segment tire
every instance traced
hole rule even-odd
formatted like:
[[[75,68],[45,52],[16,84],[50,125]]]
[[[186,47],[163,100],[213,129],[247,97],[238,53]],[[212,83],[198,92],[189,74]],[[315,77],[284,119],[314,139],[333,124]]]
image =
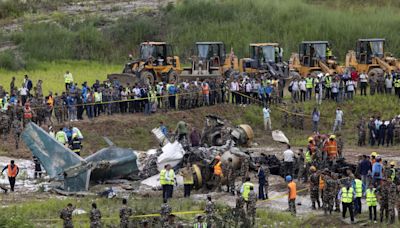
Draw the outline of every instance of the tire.
[[[371,69],[368,73],[368,77],[371,78],[376,78],[380,76],[383,76],[384,71],[380,68],[375,68]]]
[[[167,83],[171,83],[172,81],[177,82],[178,82],[179,76],[177,72],[172,70],[172,71],[169,72],[168,75]]]
[[[301,77],[299,73],[295,71],[291,71],[290,73],[289,71],[289,79],[291,80],[296,79],[300,79]]]
[[[140,79],[143,83],[148,85],[151,86],[154,84],[154,77],[153,73],[152,73],[149,71],[142,71],[140,75]]]

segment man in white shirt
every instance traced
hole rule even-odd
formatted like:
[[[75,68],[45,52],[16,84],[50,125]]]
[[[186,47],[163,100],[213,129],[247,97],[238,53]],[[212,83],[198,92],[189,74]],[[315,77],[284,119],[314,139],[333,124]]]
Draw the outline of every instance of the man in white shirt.
[[[333,129],[333,133],[337,132],[336,131],[336,130],[341,131],[341,127],[343,119],[343,112],[340,108],[339,106],[336,111],[336,115],[334,124]]]
[[[29,91],[27,87],[26,88],[24,83],[22,83],[22,87],[19,90],[19,94],[21,97],[22,106],[24,106],[26,102],[28,97]]]
[[[365,72],[362,72],[359,77],[361,91],[361,95],[367,96],[366,95],[366,90],[368,81],[368,77],[366,73],[365,75]]]
[[[304,78],[302,79],[298,82],[298,83],[300,91],[300,101],[305,101],[306,97],[306,93],[307,91],[306,86],[306,82]]]
[[[239,98],[239,94],[237,93],[239,90],[239,82],[238,84],[237,80],[235,80],[231,82],[230,90],[232,95],[232,103],[238,104],[240,103]]]
[[[287,148],[283,153],[284,159],[284,168],[285,176],[289,175],[293,176],[294,172],[293,172],[294,154],[294,153],[291,149],[291,147],[288,143]]]
[[[264,125],[264,129],[265,131],[270,130],[272,130],[271,123],[270,113],[271,111],[268,106],[265,106],[263,109]]]

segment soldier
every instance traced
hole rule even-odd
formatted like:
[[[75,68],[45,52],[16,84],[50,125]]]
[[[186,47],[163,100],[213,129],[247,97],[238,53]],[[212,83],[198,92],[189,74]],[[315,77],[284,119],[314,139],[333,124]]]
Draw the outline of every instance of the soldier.
[[[319,209],[320,208],[319,195],[319,180],[320,178],[315,167],[316,166],[311,166],[310,169],[311,174],[310,179],[310,194],[312,205],[312,209],[315,210],[316,210],[315,203],[316,201]]]
[[[324,204],[323,202],[324,208],[324,214],[326,215],[329,210],[330,215],[331,214],[332,214],[333,207],[336,194],[335,189],[336,191],[336,184],[335,180],[332,179],[331,174],[328,170],[328,172],[324,174],[325,188],[323,192],[323,198]]]
[[[374,95],[376,90],[377,83],[377,79],[375,78],[378,76],[373,76],[375,77],[370,77],[369,81],[370,87],[370,95]]]
[[[377,93],[379,94],[383,94],[385,89],[385,79],[384,75],[379,75],[376,80],[377,84]]]
[[[129,217],[133,214],[132,209],[127,206],[127,199],[123,199],[122,202],[123,205],[119,212],[120,222],[120,227],[123,228],[128,228],[129,226]]]
[[[335,183],[334,195],[335,195],[334,201],[335,205],[335,210],[336,212],[340,212],[340,200],[337,196],[340,189],[340,184],[339,175],[337,173],[333,173],[332,176],[333,179]]]
[[[338,133],[336,134],[337,142],[337,147],[338,157],[340,158],[344,158],[343,150],[344,146],[344,143],[343,138],[342,138],[340,133]]]
[[[6,113],[2,112],[0,112],[0,133],[1,131],[3,141],[5,141],[7,139],[7,135],[9,132],[9,117]]]
[[[382,185],[377,188],[377,191],[379,195],[380,213],[380,218],[381,224],[383,221],[383,217],[385,212],[386,221],[388,218],[388,209],[389,204],[388,202],[389,190],[389,186],[385,178],[383,178],[382,181],[383,182]]]
[[[16,149],[20,148],[19,147],[19,144],[20,136],[22,132],[22,122],[16,118],[15,118],[12,123],[13,134],[15,142]]]
[[[293,105],[291,109],[290,120],[290,126],[295,129],[299,128],[298,127],[297,116],[298,112],[296,107],[294,106]]]
[[[172,210],[172,209],[169,205],[166,198],[164,198],[163,203],[161,206],[160,214],[161,216],[160,223],[161,221],[161,226],[164,228],[164,227],[168,227],[168,219],[171,214]]]
[[[366,136],[366,125],[365,120],[366,119],[362,118],[361,119],[357,126],[358,132],[358,146],[365,146]]]
[[[397,196],[396,200],[397,198],[396,202],[397,200],[397,205],[398,219],[400,222],[400,184],[398,184],[397,187]],[[398,181],[397,183],[399,183]]]
[[[257,196],[253,188],[253,186],[250,186],[249,201],[248,199],[247,210],[247,216],[251,218],[251,225],[253,226],[255,225],[256,209]]]
[[[97,205],[96,203],[92,203],[92,208],[90,212],[90,228],[101,228],[102,226],[101,221],[101,217],[102,217],[101,213],[99,209],[97,209]]]
[[[206,219],[207,227],[211,227],[214,221],[214,217],[215,207],[214,203],[213,203],[210,195],[207,195],[207,200],[204,211],[205,211],[206,217]]]
[[[303,108],[299,108],[298,115],[298,127],[300,130],[304,130],[304,112]]]
[[[395,222],[395,217],[396,199],[396,194],[397,188],[395,184],[393,182],[391,178],[387,178],[388,190],[389,188],[388,194],[389,192],[388,199],[388,209],[389,219],[389,223],[392,224]]]
[[[63,221],[63,227],[66,228],[71,228],[75,227],[73,225],[72,218],[72,214],[75,209],[75,207],[70,203],[68,203],[67,207],[63,209],[60,213],[60,217]]]
[[[242,183],[244,183],[246,179],[249,175],[249,168],[250,162],[248,157],[241,157],[241,165],[240,174],[242,178]]]
[[[243,198],[240,193],[239,191],[237,194],[236,203],[236,205],[234,209],[234,215],[235,227],[241,227],[241,223],[243,223],[244,222],[240,219],[246,219],[245,211],[244,208],[244,204],[245,202]]]
[[[227,181],[227,192],[231,192],[232,195],[236,194],[235,193],[235,177],[236,179],[235,170],[233,165],[233,161],[232,158],[228,158],[228,164],[226,166],[224,173],[226,173]]]
[[[283,110],[282,121],[282,128],[286,128],[288,125],[289,117],[289,113],[285,110],[284,112]]]
[[[298,182],[300,182],[300,180],[304,178],[305,174],[305,159],[303,151],[303,149],[299,149],[297,161],[298,171],[297,178],[298,176]]]

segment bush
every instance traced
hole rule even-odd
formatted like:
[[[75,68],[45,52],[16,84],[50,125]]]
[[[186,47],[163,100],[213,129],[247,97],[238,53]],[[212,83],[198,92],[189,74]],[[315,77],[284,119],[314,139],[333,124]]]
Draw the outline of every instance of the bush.
[[[22,59],[15,54],[14,52],[10,51],[0,52],[0,68],[6,69],[7,70],[11,70],[13,71],[18,70],[24,68],[25,65]]]

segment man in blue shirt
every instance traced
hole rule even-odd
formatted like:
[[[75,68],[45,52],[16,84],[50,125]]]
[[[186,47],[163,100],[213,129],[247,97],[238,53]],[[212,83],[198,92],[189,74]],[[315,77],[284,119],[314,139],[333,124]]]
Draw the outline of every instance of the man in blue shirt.
[[[176,107],[176,97],[177,89],[174,83],[173,83],[169,85],[168,89],[169,99],[170,107],[171,109],[175,109]]]
[[[363,185],[368,186],[369,186],[369,176],[371,173],[372,169],[372,165],[370,161],[366,155],[363,155],[363,159],[360,163],[359,173],[361,177],[361,179],[363,183]]]
[[[376,188],[379,185],[381,180],[382,180],[383,175],[383,167],[381,163],[381,158],[377,158],[375,163],[374,163],[372,167],[372,171],[371,175],[373,180],[373,184]]]

